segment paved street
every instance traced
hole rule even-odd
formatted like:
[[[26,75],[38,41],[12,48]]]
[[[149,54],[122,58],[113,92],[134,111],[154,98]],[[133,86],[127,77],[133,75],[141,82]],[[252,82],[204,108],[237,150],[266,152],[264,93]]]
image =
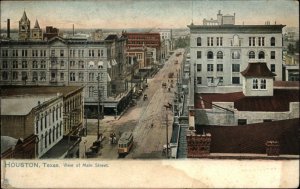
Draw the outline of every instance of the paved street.
[[[132,131],[134,138],[134,144],[133,148],[125,158],[125,159],[164,158],[163,149],[163,145],[166,144],[166,121],[168,124],[168,138],[170,142],[172,128],[173,116],[173,112],[163,106],[173,102],[174,94],[176,87],[177,74],[181,64],[183,56],[176,57],[175,53],[181,51],[183,55],[183,49],[176,51],[169,59],[164,66],[153,78],[147,79],[149,86],[143,93],[148,95],[148,99],[144,101],[142,97],[137,101],[137,105],[128,108],[126,112],[121,117],[107,116],[100,122],[100,131],[105,137],[102,143],[102,148],[97,158],[110,159],[118,159],[117,144],[110,144],[109,139],[110,132],[115,132],[118,140],[120,134],[126,131]],[[87,121],[88,123],[88,136],[82,138],[81,151],[80,157],[84,157],[84,141],[86,141],[86,149],[88,149],[96,139],[97,127],[97,120],[93,119]],[[171,79],[168,76],[168,74],[173,72],[175,76]],[[161,86],[163,82],[167,83],[167,87],[165,88]],[[173,81],[173,89],[171,86],[171,80]],[[178,60],[178,64],[174,63]],[[152,123],[154,127],[150,127]],[[170,86],[170,92],[168,89]]]

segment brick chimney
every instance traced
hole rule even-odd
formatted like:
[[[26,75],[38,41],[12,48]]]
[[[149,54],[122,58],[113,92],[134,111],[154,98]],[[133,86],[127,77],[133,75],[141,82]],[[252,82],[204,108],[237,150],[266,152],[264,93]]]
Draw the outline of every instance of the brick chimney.
[[[196,158],[208,156],[210,153],[211,138],[211,134],[209,133],[202,135],[197,135],[193,132],[191,132],[186,136],[187,140],[187,157],[190,158]]]
[[[7,19],[7,38],[10,38],[10,19]]]
[[[280,145],[278,141],[267,141],[266,144],[266,154],[269,156],[279,156],[280,154]]]

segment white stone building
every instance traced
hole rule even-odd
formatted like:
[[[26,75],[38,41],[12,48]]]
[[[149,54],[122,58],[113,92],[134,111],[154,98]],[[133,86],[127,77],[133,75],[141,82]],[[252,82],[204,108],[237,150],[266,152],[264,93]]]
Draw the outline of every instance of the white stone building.
[[[266,62],[269,69],[276,74],[275,80],[282,80],[282,29],[285,25],[234,25],[235,22],[229,23],[220,22],[218,24],[212,25],[189,25],[191,35],[190,39],[191,71],[195,73],[195,81],[197,87],[206,86],[230,86],[241,85],[242,83],[240,71],[245,69],[249,62]]]
[[[42,95],[19,96],[2,97],[1,115],[3,122],[3,126],[1,127],[2,133],[11,136],[18,138],[21,137],[26,138],[32,133],[38,137],[38,141],[36,143],[36,158],[39,158],[55,145],[62,139],[64,134],[63,127],[63,94],[51,94],[53,95],[48,95],[40,96]]]

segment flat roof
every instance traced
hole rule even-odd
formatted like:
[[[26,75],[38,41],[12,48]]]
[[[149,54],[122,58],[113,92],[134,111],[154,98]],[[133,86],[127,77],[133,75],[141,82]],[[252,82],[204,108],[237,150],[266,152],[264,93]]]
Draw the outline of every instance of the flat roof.
[[[257,111],[276,112],[289,111],[289,102],[299,102],[299,89],[274,89],[274,96],[245,96],[243,92],[223,93],[207,93],[195,94],[195,108],[202,109],[212,109],[212,103],[217,102],[233,102],[236,109],[240,111]]]
[[[247,33],[282,33],[282,28],[286,26],[287,25],[189,25],[186,27],[190,28],[190,32],[192,33],[201,31],[203,33],[230,33],[234,32]]]
[[[10,148],[16,145],[18,141],[18,139],[8,136],[1,136],[1,154]]]
[[[42,103],[41,104],[57,96],[55,95],[47,95],[43,96],[18,96],[2,97],[1,100],[1,115],[27,115],[34,107],[38,106],[38,102]]]
[[[26,95],[44,95],[49,94],[54,95],[52,94],[62,93],[64,96],[65,97],[72,93],[82,89],[85,87],[83,86],[1,86],[0,89],[0,96],[7,96]]]

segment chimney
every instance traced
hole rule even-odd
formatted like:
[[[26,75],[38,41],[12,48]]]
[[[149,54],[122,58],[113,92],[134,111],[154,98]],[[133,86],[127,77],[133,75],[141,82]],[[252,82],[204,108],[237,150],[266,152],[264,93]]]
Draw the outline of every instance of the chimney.
[[[74,35],[74,23],[73,25],[73,37]]]
[[[10,38],[10,19],[7,19],[7,38]]]

